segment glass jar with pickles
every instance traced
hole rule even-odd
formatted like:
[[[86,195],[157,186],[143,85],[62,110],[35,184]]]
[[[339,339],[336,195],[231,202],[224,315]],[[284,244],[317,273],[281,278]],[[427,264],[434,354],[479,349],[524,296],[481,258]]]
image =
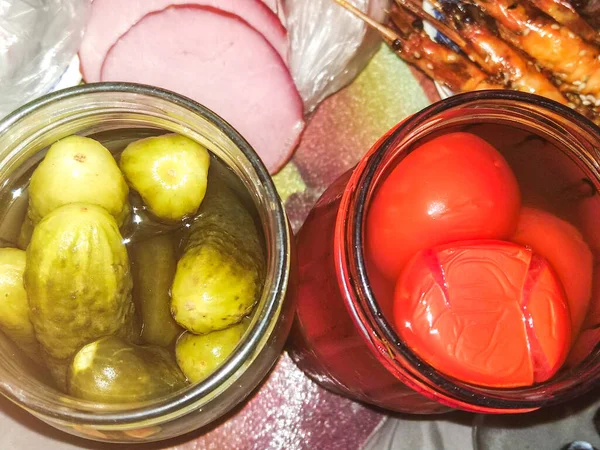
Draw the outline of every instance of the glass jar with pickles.
[[[283,209],[267,171],[249,145],[224,121],[202,106],[172,93],[138,85],[110,83],[78,87],[52,94],[22,108],[0,122],[0,176],[2,180],[0,222],[1,310],[11,312],[0,318],[0,377],[5,381],[0,390],[4,395],[56,427],[84,437],[108,441],[148,441],[172,437],[210,423],[241,401],[261,380],[278,357],[290,327],[293,293],[288,291],[288,280],[293,269],[290,233]]]

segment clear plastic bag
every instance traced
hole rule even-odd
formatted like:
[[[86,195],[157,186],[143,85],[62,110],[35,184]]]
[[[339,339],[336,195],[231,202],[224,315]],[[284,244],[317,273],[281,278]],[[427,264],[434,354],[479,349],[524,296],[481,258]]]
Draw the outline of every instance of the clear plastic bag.
[[[325,98],[348,84],[362,70],[378,47],[380,40],[376,33],[362,22],[332,0],[283,0],[286,24],[291,46],[290,66],[293,77],[304,102],[306,113],[310,112]],[[389,0],[351,0],[350,2],[376,20],[382,22],[385,18],[385,10],[389,5]]]
[[[78,49],[89,14],[90,0],[0,0],[0,118],[27,102],[52,90],[71,63]]]

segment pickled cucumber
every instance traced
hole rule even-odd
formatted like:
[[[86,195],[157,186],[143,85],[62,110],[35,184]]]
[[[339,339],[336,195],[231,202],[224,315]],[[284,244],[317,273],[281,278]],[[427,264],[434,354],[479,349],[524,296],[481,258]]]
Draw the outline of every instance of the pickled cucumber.
[[[120,212],[115,216],[114,216],[118,226],[122,229],[129,225],[131,221],[132,208],[130,202],[127,200],[124,205]]]
[[[95,204],[104,208],[121,224],[127,216],[127,208],[128,186],[111,153],[97,141],[89,138],[77,136],[69,136],[54,143],[43,160],[32,174],[29,187],[29,204],[28,213],[34,225],[50,212],[65,204],[80,202]]]
[[[22,224],[17,241],[17,245],[19,249],[25,250],[30,242],[34,227],[32,222],[28,215],[26,215]]]
[[[132,253],[132,270],[134,283],[133,296],[143,321],[142,339],[148,343],[163,346],[169,346],[183,330],[174,320],[170,311],[170,289],[175,273],[177,263],[174,246],[169,235],[162,235],[141,242],[134,247]]]
[[[252,309],[261,294],[265,270],[265,258],[257,229],[251,216],[233,192],[223,184],[211,182],[208,193],[190,230],[190,235],[183,254],[178,263],[172,289],[171,310],[176,321],[182,326],[193,333],[202,334],[226,328],[241,321]]]
[[[124,336],[135,332],[130,322],[135,314],[131,294],[132,284],[128,255],[115,220],[104,208],[90,204],[74,203],[59,207],[45,216],[35,228],[27,252],[27,262],[24,275],[25,287],[29,298],[30,316],[38,340],[47,357],[55,365],[62,366],[84,345],[100,337],[121,332]],[[58,379],[59,386],[65,381]]]
[[[83,347],[74,357],[67,376],[67,389],[69,394],[86,400],[110,403],[122,403],[137,402],[152,399],[176,391],[186,385],[186,380],[173,358],[166,349],[156,346],[139,346],[130,344],[114,336],[108,336],[95,341]]]
[[[216,370],[229,356],[241,340],[244,333],[249,323],[248,319],[240,323],[223,330],[216,331],[203,335],[197,335],[187,332],[181,335],[176,344],[176,357],[178,365],[188,379],[192,382],[198,382],[203,380]]]
[[[179,221],[188,216],[194,215],[205,196],[210,159],[208,151],[201,145],[190,139],[176,134],[170,134],[138,140],[128,145],[121,155],[120,166],[130,186],[138,192],[149,209],[156,217],[169,221]]]
[[[30,357],[35,360],[39,357],[39,348],[32,323],[29,318],[29,307],[28,298],[23,283],[23,276],[26,264],[26,253],[22,250],[10,248],[0,248],[0,329],[12,340]]]

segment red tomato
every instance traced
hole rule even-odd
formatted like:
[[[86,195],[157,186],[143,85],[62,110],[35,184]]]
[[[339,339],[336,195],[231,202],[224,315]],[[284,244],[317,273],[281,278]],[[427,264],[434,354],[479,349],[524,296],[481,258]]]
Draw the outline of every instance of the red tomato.
[[[413,351],[445,374],[470,383],[494,387],[509,387],[526,386],[549,379],[560,368],[566,356],[570,341],[570,319],[563,289],[551,266],[544,258],[517,244],[501,241],[482,240],[452,243],[420,251],[407,264],[396,286],[394,302],[394,322],[400,336]]]
[[[573,341],[579,332],[589,307],[592,289],[593,256],[579,231],[571,224],[545,211],[527,207],[523,207],[520,214],[516,232],[511,240],[516,243],[530,247],[536,253],[544,257],[555,270],[564,288],[569,306],[572,324]]]
[[[520,205],[520,194],[518,185],[510,168],[500,153],[485,141],[470,133],[456,132],[438,137],[420,146],[399,163],[383,182],[373,198],[367,217],[366,236],[367,251],[378,268],[386,277],[395,282],[404,264],[419,250],[452,241],[475,239],[508,239],[515,231]]]

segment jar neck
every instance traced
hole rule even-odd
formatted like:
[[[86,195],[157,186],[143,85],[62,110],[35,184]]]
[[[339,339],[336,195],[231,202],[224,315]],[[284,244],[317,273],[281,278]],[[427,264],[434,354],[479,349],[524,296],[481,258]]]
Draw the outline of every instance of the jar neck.
[[[448,128],[477,123],[503,124],[529,130],[544,137],[566,152],[584,168],[596,185],[600,189],[599,159],[596,148],[600,148],[600,129],[586,119],[570,109],[552,101],[535,96],[511,91],[481,91],[458,95],[432,105],[398,125],[376,143],[356,167],[343,195],[337,217],[334,250],[338,280],[343,289],[348,309],[367,344],[386,368],[403,383],[434,400],[452,407],[477,412],[522,412],[571,399],[590,389],[600,374],[600,358],[597,354],[575,378],[560,374],[549,382],[525,388],[495,389],[470,385],[447,377],[416,355],[399,337],[392,325],[382,312],[370,286],[364,256],[364,230],[369,204],[381,180],[407,155],[414,144],[424,137]]]

